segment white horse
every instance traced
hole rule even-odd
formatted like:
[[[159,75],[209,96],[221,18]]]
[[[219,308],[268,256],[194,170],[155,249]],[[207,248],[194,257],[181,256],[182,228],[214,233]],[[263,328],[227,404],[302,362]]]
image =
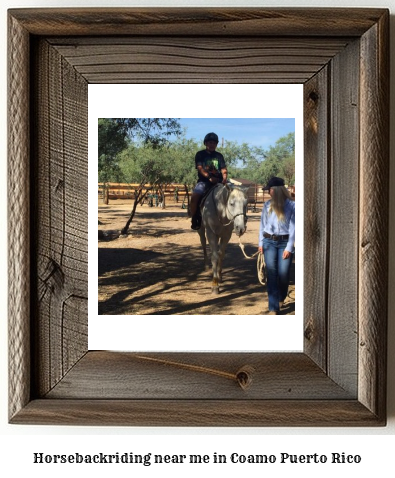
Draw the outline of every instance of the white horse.
[[[212,293],[219,294],[219,284],[222,280],[222,264],[225,253],[225,250],[233,231],[240,237],[246,230],[247,214],[246,216],[248,198],[247,194],[248,188],[219,184],[212,188],[201,204],[202,223],[201,227],[198,231],[204,254],[204,260],[207,268],[208,266],[208,260],[206,246],[206,236],[211,250],[212,275],[213,277],[212,286]]]

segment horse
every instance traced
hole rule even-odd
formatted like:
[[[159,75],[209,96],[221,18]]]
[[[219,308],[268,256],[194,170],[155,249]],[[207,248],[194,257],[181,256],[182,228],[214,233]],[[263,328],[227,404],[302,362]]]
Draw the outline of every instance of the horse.
[[[217,184],[208,193],[201,202],[200,209],[202,217],[201,227],[198,231],[204,255],[204,261],[207,269],[209,266],[206,247],[206,237],[211,250],[212,276],[212,293],[219,294],[219,283],[222,282],[222,264],[226,248],[233,231],[237,236],[241,236],[246,231],[247,215],[246,216],[248,199],[247,193],[248,189],[243,187]]]

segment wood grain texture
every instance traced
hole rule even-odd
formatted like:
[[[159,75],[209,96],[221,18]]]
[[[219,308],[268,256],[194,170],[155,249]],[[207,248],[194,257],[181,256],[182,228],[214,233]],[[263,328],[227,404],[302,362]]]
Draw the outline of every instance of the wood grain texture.
[[[216,37],[227,36],[255,36],[259,37],[284,35],[291,36],[323,36],[334,37],[348,35],[359,36],[372,27],[384,11],[383,9],[317,8],[278,8],[274,9],[252,8],[127,8],[77,8],[49,9],[13,9],[8,11],[29,31],[36,35],[63,35],[67,36],[80,35],[129,35],[206,36],[212,36],[214,29]]]
[[[352,42],[333,59],[331,70],[331,100],[330,163],[330,186],[331,192],[328,248],[329,258],[328,283],[328,315],[327,319],[329,336],[328,345],[328,372],[335,381],[351,392],[357,392],[357,358],[358,284],[358,235],[359,209],[359,174],[358,170],[359,150],[359,41]]]
[[[387,269],[383,256],[387,251],[388,223],[388,10],[377,9],[79,9],[10,10],[9,73],[9,182],[20,189],[19,199],[10,191],[10,229],[17,240],[10,246],[10,422],[17,423],[106,425],[303,426],[379,426],[385,424],[385,405]],[[304,354],[201,355],[125,354],[87,351],[87,226],[86,197],[80,184],[87,181],[87,86],[88,82],[221,82],[236,83],[303,82],[305,86],[306,205],[306,250],[314,257],[307,259],[305,334]],[[205,61],[218,58],[221,76],[212,69],[202,76]],[[370,181],[378,184],[372,204]],[[327,203],[318,201],[321,193]],[[348,176],[355,177],[351,185]]]
[[[330,108],[330,68],[328,64],[309,80],[304,86],[304,225],[304,350],[323,370],[327,370],[327,321],[328,299],[327,287],[329,263],[328,247],[329,243],[329,233],[328,222],[331,201],[329,184],[330,172],[330,140],[328,123]]]
[[[309,427],[313,426],[332,427],[360,427],[381,426],[385,424],[383,420],[379,420],[356,400],[294,400],[256,400],[248,402],[236,400],[93,400],[32,400],[10,423],[58,425],[107,426],[169,426],[188,427],[192,426],[207,427]]]
[[[36,372],[35,393],[41,395],[54,386],[87,350],[87,272],[88,256],[87,233],[88,200],[87,193],[88,162],[87,133],[87,83],[44,39],[36,44],[35,66],[36,94],[34,106],[34,136],[37,140],[33,155],[35,163],[35,187],[33,197],[35,212],[39,220],[34,222],[34,257],[37,270],[35,297],[36,311],[36,326],[35,330],[37,347],[33,354]]]
[[[262,354],[244,353],[191,353],[131,353],[101,352],[89,351],[74,367],[46,396],[46,398],[109,399],[220,399],[225,397],[244,401],[260,399],[300,400],[325,398],[340,399],[349,399],[356,398],[335,383],[316,365],[305,354],[287,353],[266,353]],[[241,387],[238,378],[243,371],[249,375],[249,387]]]
[[[388,15],[384,15],[376,25],[363,35],[361,42],[361,109],[370,113],[361,117],[360,146],[361,155],[360,164],[361,197],[360,204],[359,261],[359,400],[377,415],[384,416],[386,407],[385,399],[386,381],[386,353],[387,349],[386,332],[387,303],[388,271],[388,247],[389,221],[388,212],[389,190],[389,77],[389,46],[388,42],[389,30]]]
[[[29,60],[29,35],[22,26],[11,17],[8,23],[9,32],[8,51],[9,58],[8,69],[8,133],[9,137],[8,150],[8,232],[10,245],[8,267],[8,297],[9,315],[8,319],[9,341],[8,351],[9,361],[9,416],[11,417],[28,403],[30,398],[30,314],[30,227],[28,219],[30,215],[30,203],[28,199],[30,188],[30,171],[29,162],[30,158],[29,109],[29,72],[27,67]]]
[[[196,83],[262,82],[267,83],[304,83],[323,67],[343,48],[352,40],[345,38],[336,39],[330,42],[319,38],[309,42],[303,39],[290,40],[286,38],[266,39],[258,43],[252,38],[190,38],[170,39],[166,37],[120,37],[116,39],[104,38],[78,38],[66,40],[55,38],[50,40],[53,47],[90,83],[144,83],[148,82],[161,83],[171,82]],[[208,68],[207,65],[215,65],[215,68]]]

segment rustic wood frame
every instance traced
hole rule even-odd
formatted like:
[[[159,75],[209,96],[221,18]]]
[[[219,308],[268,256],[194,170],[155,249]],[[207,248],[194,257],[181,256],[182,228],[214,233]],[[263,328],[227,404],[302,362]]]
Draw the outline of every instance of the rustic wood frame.
[[[17,9],[9,11],[9,421],[25,424],[228,426],[383,426],[386,422],[386,360],[389,128],[389,10],[381,9]],[[79,205],[88,198],[75,185],[77,178],[87,178],[87,84],[91,82],[209,82],[244,83],[297,82],[305,84],[305,347],[303,353],[194,353],[138,354],[87,350],[87,210]],[[204,65],[213,60],[217,68],[207,69]]]

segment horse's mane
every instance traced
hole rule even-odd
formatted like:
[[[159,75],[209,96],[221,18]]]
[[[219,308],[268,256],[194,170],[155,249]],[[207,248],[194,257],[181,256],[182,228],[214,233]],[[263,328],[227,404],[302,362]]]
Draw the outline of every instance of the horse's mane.
[[[247,189],[237,185],[233,185],[230,189],[230,194],[234,194],[237,197],[246,197],[247,195]]]

